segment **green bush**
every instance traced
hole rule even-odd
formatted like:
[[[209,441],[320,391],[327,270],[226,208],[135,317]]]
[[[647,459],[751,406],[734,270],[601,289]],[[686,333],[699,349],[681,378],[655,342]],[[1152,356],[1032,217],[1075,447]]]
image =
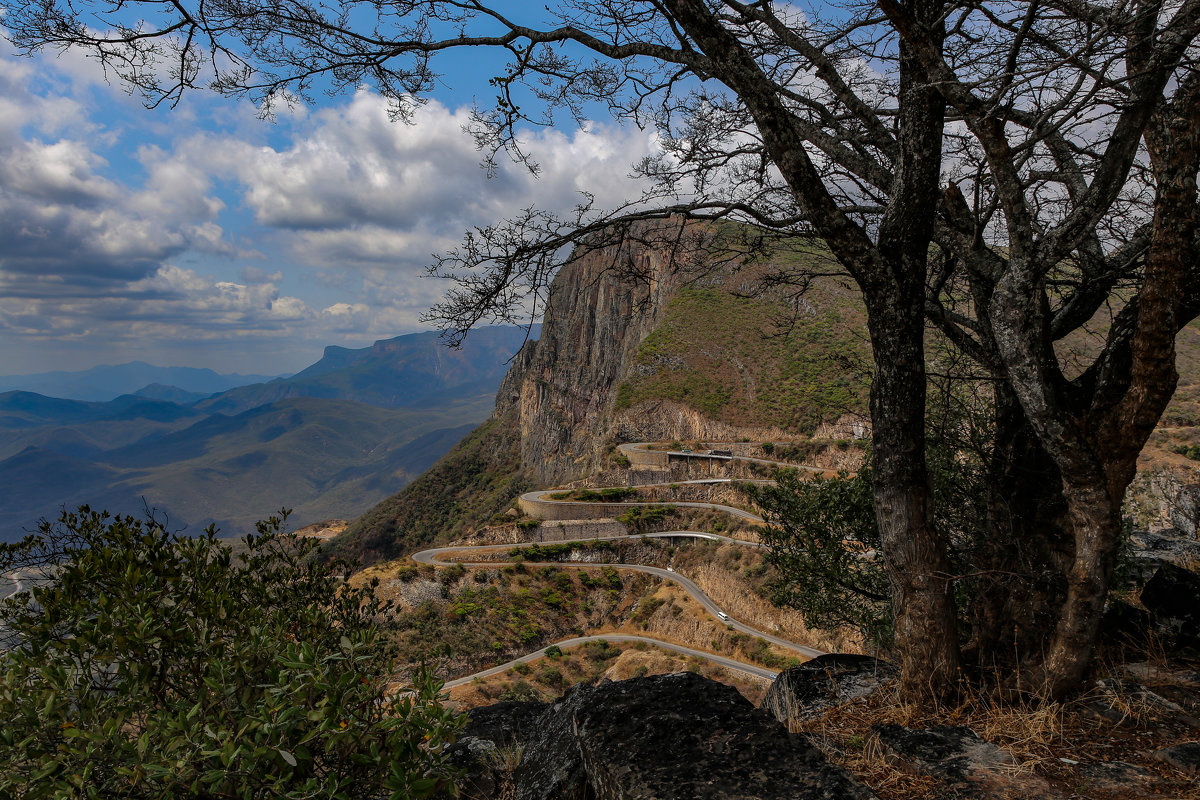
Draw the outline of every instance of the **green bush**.
[[[452,790],[452,777],[441,754],[464,720],[439,704],[440,682],[421,669],[407,693],[388,690],[395,670],[394,646],[384,628],[391,609],[374,595],[374,585],[352,588],[342,580],[350,565],[315,559],[320,543],[282,532],[287,512],[259,524],[237,555],[209,529],[195,539],[168,532],[159,521],[112,516],[82,507],[17,544],[0,545],[0,572],[41,573],[33,588],[0,601],[0,628],[5,638],[0,663],[0,798],[293,798],[426,797]]]

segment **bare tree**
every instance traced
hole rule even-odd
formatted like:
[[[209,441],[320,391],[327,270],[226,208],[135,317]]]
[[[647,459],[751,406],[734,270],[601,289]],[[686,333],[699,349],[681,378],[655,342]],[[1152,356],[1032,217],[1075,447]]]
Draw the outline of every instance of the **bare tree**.
[[[904,685],[910,692],[945,692],[958,682],[962,665],[946,532],[933,523],[925,451],[926,319],[991,375],[996,411],[989,505],[995,540],[982,558],[988,573],[1018,578],[990,582],[976,603],[975,659],[990,664],[1011,643],[1039,685],[1058,693],[1076,685],[1090,659],[1117,541],[1118,511],[1137,453],[1174,389],[1173,335],[1195,313],[1196,100],[1192,56],[1200,26],[1200,0],[1054,0],[1031,2],[900,0],[802,13],[792,5],[732,0],[567,0],[545,10],[514,12],[481,1],[345,0],[328,6],[285,0],[92,0],[86,3],[19,0],[2,20],[18,47],[83,47],[153,103],[174,102],[192,86],[253,98],[268,113],[275,103],[369,82],[389,98],[400,118],[434,82],[433,57],[444,51],[474,48],[506,49],[509,66],[493,78],[497,102],[474,116],[474,131],[488,158],[504,151],[535,168],[521,148],[520,129],[565,114],[581,121],[599,105],[618,118],[658,128],[664,153],[635,166],[649,189],[622,208],[599,209],[588,200],[568,215],[530,209],[503,225],[476,230],[432,269],[461,283],[431,315],[457,337],[482,319],[507,318],[543,293],[571,247],[598,247],[646,220],[668,220],[667,229],[710,236],[724,228],[680,222],[735,220],[765,242],[816,235],[863,291],[873,352],[874,493]],[[1117,303],[1102,351],[1071,378],[1054,345]]]

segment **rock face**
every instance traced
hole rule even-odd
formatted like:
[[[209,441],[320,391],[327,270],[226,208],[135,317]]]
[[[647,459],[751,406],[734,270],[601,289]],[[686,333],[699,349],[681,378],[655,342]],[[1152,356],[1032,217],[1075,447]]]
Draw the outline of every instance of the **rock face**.
[[[502,384],[497,400],[496,417],[514,408],[519,414],[523,463],[536,485],[551,485],[571,480],[593,471],[602,456],[616,389],[628,370],[641,342],[660,322],[669,297],[683,279],[669,264],[666,248],[649,246],[655,237],[651,228],[633,240],[592,251],[563,268],[552,283],[540,339],[524,348]]]
[[[1176,645],[1184,647],[1200,647],[1200,575],[1169,564],[1161,566],[1143,588],[1140,596],[1143,604],[1153,616],[1156,623],[1167,630],[1173,637]]]
[[[847,654],[826,654],[780,673],[769,689],[761,706],[786,726],[796,720],[817,716],[829,708],[872,693],[898,672],[893,665],[867,656]]]
[[[1143,578],[1150,576],[1154,570],[1166,564],[1181,566],[1185,563],[1200,560],[1200,541],[1178,529],[1170,528],[1157,531],[1133,531],[1130,536],[1130,544],[1135,568]]]
[[[1016,759],[1008,752],[982,739],[970,728],[958,726],[940,726],[924,729],[910,729],[894,724],[874,725],[872,730],[888,757],[896,764],[912,772],[941,779],[968,797],[992,800],[1023,800],[1034,797],[1050,800],[1059,796],[1044,779],[1032,774],[1018,772]]]
[[[498,710],[477,709],[455,752],[456,762],[472,769],[464,798],[491,798],[503,784],[518,800],[869,800],[875,796],[838,766],[832,765],[806,737],[788,733],[781,725],[754,707],[734,689],[688,672],[573,688],[556,703],[530,717],[537,704],[510,704]],[[506,777],[487,765],[498,761],[485,753],[521,747],[520,765]]]
[[[1165,748],[1155,752],[1154,757],[1192,776],[1200,775],[1200,742],[1189,742]]]
[[[521,757],[525,744],[533,733],[534,727],[548,706],[543,702],[501,702],[496,705],[471,710],[469,722],[448,752],[451,763],[465,772],[459,786],[464,796],[470,798],[493,798],[501,796],[506,790],[511,792],[511,772]]]

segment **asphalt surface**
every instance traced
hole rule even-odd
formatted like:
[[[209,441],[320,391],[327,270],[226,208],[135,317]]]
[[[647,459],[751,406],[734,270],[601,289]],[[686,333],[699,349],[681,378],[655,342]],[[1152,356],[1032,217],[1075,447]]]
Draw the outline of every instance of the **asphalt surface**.
[[[608,634],[576,637],[558,642],[503,664],[446,683],[447,689],[466,684],[475,679],[502,673],[518,663],[543,656],[548,647],[570,648],[590,641],[645,642],[676,652],[697,657],[759,677],[774,678],[777,672],[703,651],[636,634]],[[731,617],[720,618],[721,609],[692,580],[669,569],[630,563],[609,563],[602,565],[650,574],[676,583],[712,615],[732,629],[751,635],[810,658],[824,655],[823,651],[795,643],[752,627]],[[690,538],[722,541],[749,547],[763,547],[758,543],[739,540],[716,534],[692,531],[668,531],[658,533],[560,540],[555,542],[431,548],[410,556],[417,563],[438,565],[442,556],[452,553],[463,555],[472,552],[502,552],[538,544],[567,544],[600,541],[657,538]],[[559,503],[584,506],[595,505],[626,507],[668,505],[719,510],[745,520],[763,522],[761,517],[743,509],[721,504],[697,502],[596,502],[548,499],[548,495],[565,490],[538,490],[525,493],[521,499],[533,503]],[[767,465],[823,472],[818,468],[752,457],[675,451],[660,451],[671,455],[727,461],[740,460]],[[717,484],[738,482],[729,478],[710,478],[651,484],[639,488],[650,488],[686,484]],[[593,562],[524,562],[526,566],[602,566]],[[466,567],[500,567],[512,562],[471,562],[454,560]],[[618,446],[623,451],[644,448],[647,443],[629,443]],[[768,480],[750,480],[742,482],[774,483]]]
[[[653,451],[655,452],[664,452],[668,455],[726,461],[738,460],[761,464],[821,473],[827,470],[816,467],[753,457],[734,455],[716,455],[699,452],[685,452],[681,450]],[[637,443],[628,443],[619,445],[618,449],[623,451],[638,450],[645,450],[648,443],[641,442]],[[711,444],[721,444],[716,441]]]
[[[608,563],[555,561],[551,562],[523,562],[527,567],[560,566],[594,567],[605,566],[651,574],[676,583],[714,617],[731,629],[755,636],[808,658],[819,656],[825,652],[759,630],[732,617],[722,621],[718,614],[723,610],[690,579],[672,570],[646,565],[612,562]],[[411,555],[414,561],[425,564],[461,563],[465,567],[502,567],[511,562],[484,561],[480,562],[453,560],[443,561],[440,557],[451,553],[462,554],[489,552],[505,552],[538,544],[566,544],[602,541],[659,538],[688,538],[712,540],[752,547],[763,547],[759,543],[743,541],[715,534],[690,531],[670,531],[649,534],[609,537],[594,537],[550,542],[473,546],[452,546],[428,549]],[[645,641],[680,652],[701,657],[722,665],[765,677],[773,677],[776,672],[702,651],[665,643],[651,637],[628,634],[613,634],[581,637],[555,643],[561,648],[588,641],[603,639],[611,641]],[[502,672],[518,662],[544,655],[544,648],[502,665],[446,684],[448,688],[465,683],[476,677],[484,677]]]
[[[606,634],[570,638],[524,656],[469,676],[446,682],[444,688],[450,689],[467,684],[476,678],[482,678],[501,673],[524,661],[545,656],[547,648],[555,646],[565,650],[592,641],[623,642],[645,642],[661,648],[686,655],[699,657],[728,668],[736,670],[758,677],[774,679],[778,673],[767,668],[750,665],[724,657],[646,636],[625,634]]]

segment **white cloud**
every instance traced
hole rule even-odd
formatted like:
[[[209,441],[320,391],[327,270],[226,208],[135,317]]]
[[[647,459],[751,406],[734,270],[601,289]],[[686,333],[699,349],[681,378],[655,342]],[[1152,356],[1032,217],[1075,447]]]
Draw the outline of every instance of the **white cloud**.
[[[523,145],[543,169],[537,179],[521,165],[503,162],[490,180],[465,126],[469,115],[432,101],[417,109],[413,125],[392,122],[381,97],[365,91],[309,111],[287,115],[273,129],[254,122],[247,106],[211,99],[178,112],[147,112],[103,82],[94,65],[73,56],[61,61],[14,59],[0,53],[0,353],[0,373],[20,371],[12,354],[28,343],[94,342],[98,350],[201,346],[201,342],[287,342],[360,343],[363,337],[385,338],[420,328],[419,316],[442,295],[446,284],[421,277],[433,254],[456,246],[468,227],[495,223],[530,205],[565,211],[575,205],[586,188],[603,204],[618,204],[635,190],[626,176],[632,163],[655,147],[651,134],[603,127],[568,134],[548,129],[529,134]]]

